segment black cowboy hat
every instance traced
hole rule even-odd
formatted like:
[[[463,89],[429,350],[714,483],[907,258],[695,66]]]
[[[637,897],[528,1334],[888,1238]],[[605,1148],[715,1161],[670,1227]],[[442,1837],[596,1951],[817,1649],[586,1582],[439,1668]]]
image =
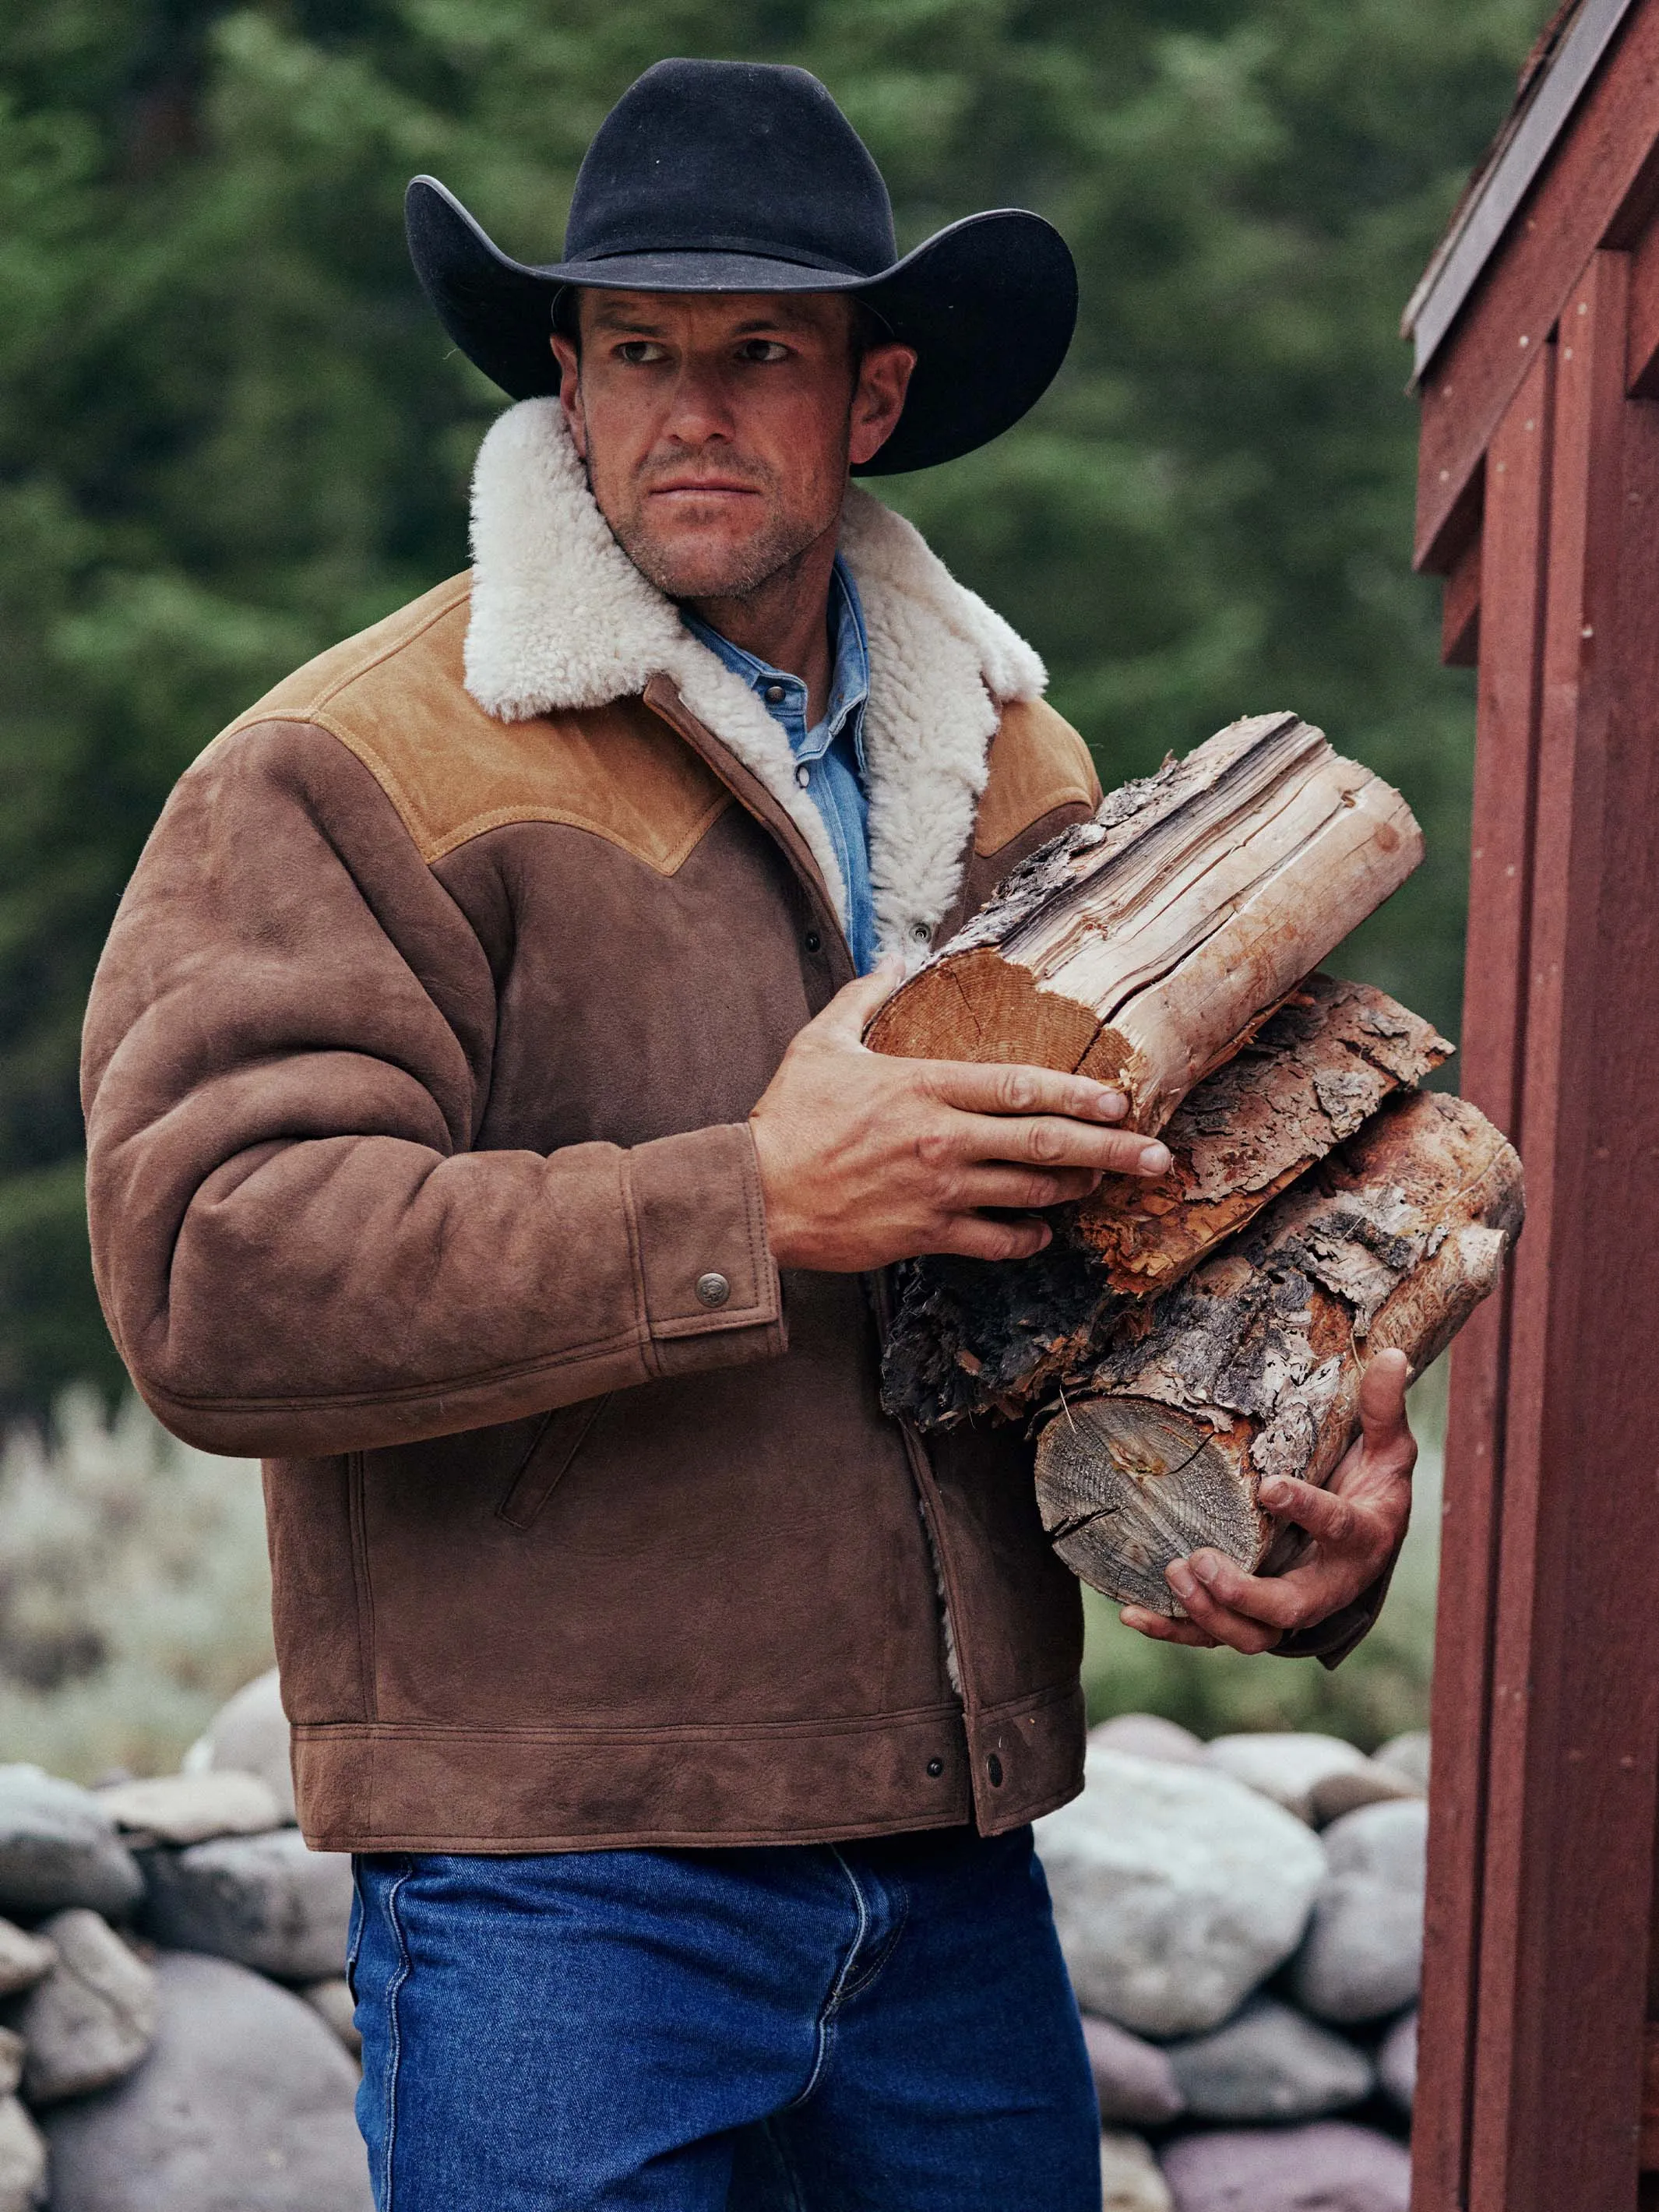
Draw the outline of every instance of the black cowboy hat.
[[[468,357],[515,399],[556,392],[559,376],[549,343],[555,301],[568,284],[642,291],[846,292],[860,296],[918,357],[904,412],[892,436],[860,474],[897,473],[947,461],[985,444],[1024,416],[1050,383],[1066,353],[1076,320],[1076,271],[1065,240],[1042,217],[1017,210],[981,213],[952,223],[900,258],[887,189],[872,158],[823,85],[804,70],[773,64],[678,59],[658,63],[635,82],[601,125],[577,175],[562,261],[526,266],[502,253],[450,191],[431,177],[414,179],[405,199],[409,242],[416,270],[446,331]]]

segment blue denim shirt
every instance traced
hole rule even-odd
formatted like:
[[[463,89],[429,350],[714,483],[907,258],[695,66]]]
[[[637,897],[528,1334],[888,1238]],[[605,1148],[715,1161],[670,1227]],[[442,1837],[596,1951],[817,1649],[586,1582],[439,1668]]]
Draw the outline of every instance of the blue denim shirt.
[[[877,965],[877,935],[868,856],[868,813],[863,732],[869,678],[866,631],[857,588],[850,572],[837,555],[830,583],[829,613],[834,657],[830,701],[824,717],[810,729],[806,726],[807,690],[803,680],[752,656],[682,609],[682,619],[693,634],[755,692],[785,732],[796,761],[796,781],[811,793],[837,858],[847,893],[848,940],[858,973],[867,974]]]

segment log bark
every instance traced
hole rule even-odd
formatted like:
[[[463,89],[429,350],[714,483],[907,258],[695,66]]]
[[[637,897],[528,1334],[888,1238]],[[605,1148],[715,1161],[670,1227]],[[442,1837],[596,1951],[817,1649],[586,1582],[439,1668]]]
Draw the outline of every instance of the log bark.
[[[1062,834],[1013,872],[997,896],[882,1007],[866,1032],[871,1048],[902,1055],[1035,1064],[1081,1072],[1122,1088],[1130,1100],[1129,1127],[1156,1133],[1201,1077],[1238,1049],[1269,1011],[1406,878],[1422,858],[1421,832],[1402,798],[1368,770],[1336,756],[1322,733],[1289,713],[1241,720],[1155,775],[1108,794],[1093,820]]]
[[[1036,1462],[1038,1504],[1056,1551],[1084,1580],[1111,1596],[1175,1616],[1180,1609],[1163,1577],[1167,1564],[1202,1545],[1220,1549],[1253,1571],[1283,1571],[1307,1540],[1259,1510],[1257,1486],[1270,1473],[1326,1482],[1353,1436],[1363,1361],[1374,1350],[1399,1347],[1420,1373],[1493,1286],[1523,1216],[1522,1164],[1500,1133],[1466,1101],[1421,1092],[1395,1100],[1176,1290],[1133,1316],[1096,1366],[1085,1391],[1058,1406],[1042,1430]]]
[[[908,1268],[884,1357],[884,1396],[889,1410],[926,1429],[946,1428],[981,1413],[1022,1419],[1054,1395],[1057,1385],[1079,1381],[1127,1310],[1170,1289],[1310,1167],[1352,1134],[1399,1088],[1416,1085],[1453,1049],[1430,1025],[1372,987],[1314,975],[1272,1015],[1249,1045],[1194,1088],[1164,1128],[1173,1164],[1156,1182],[1113,1176],[1090,1201],[1054,1212],[1054,1243],[1030,1261],[999,1264],[927,1258]]]

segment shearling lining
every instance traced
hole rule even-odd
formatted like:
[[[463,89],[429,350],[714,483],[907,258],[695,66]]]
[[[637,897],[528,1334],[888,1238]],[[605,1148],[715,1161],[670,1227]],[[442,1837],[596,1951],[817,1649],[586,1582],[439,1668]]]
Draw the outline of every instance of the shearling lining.
[[[803,834],[844,921],[847,898],[835,856],[815,805],[797,784],[786,736],[746,686],[685,629],[674,606],[628,559],[597,508],[556,399],[531,398],[509,408],[486,434],[472,487],[473,594],[465,649],[466,689],[484,710],[505,721],[604,704],[640,692],[657,673],[672,680],[685,704],[763,783]],[[880,945],[915,963],[955,899],[1001,706],[1040,697],[1048,680],[1038,655],[977,596],[957,582],[910,524],[855,486],[848,492],[840,544],[858,585],[869,631],[872,690],[864,732],[869,775],[871,869]]]

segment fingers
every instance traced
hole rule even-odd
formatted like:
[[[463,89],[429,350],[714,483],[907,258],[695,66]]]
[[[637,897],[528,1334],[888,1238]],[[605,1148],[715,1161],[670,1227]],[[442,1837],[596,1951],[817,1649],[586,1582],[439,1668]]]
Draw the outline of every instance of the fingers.
[[[1297,1479],[1275,1476],[1261,1482],[1258,1492],[1259,1503],[1278,1519],[1291,1521],[1330,1547],[1340,1549],[1351,1546],[1360,1535],[1368,1534],[1355,1507],[1342,1497]]]
[[[967,1212],[947,1222],[924,1249],[953,1256],[1002,1261],[1031,1257],[1052,1242],[1052,1230],[1041,1218],[1029,1215],[1006,1218]]]
[[[1214,1553],[1198,1553],[1189,1560],[1174,1561],[1165,1571],[1165,1579],[1193,1623],[1218,1643],[1254,1656],[1273,1648],[1291,1622],[1276,1619],[1272,1610],[1261,1614],[1243,1609],[1232,1601],[1245,1589],[1254,1601],[1257,1590],[1273,1592],[1272,1607],[1295,1612],[1294,1599],[1286,1608],[1282,1595],[1284,1585],[1246,1576],[1232,1563]],[[1231,1570],[1227,1575],[1212,1572],[1212,1567]]]
[[[842,987],[816,1019],[816,1026],[857,1042],[879,1008],[905,979],[905,969],[902,956],[890,953],[868,975],[861,976]]]
[[[952,1203],[964,1211],[992,1208],[1010,1211],[1034,1210],[1069,1202],[1088,1196],[1098,1188],[1101,1177],[1097,1170],[1076,1167],[1048,1171],[1000,1164],[972,1167],[961,1172],[951,1194]]]
[[[1002,1065],[939,1060],[916,1063],[927,1089],[940,1102],[972,1114],[1018,1115],[1053,1115],[1085,1121],[1118,1121],[1127,1113],[1127,1101],[1121,1091],[1079,1075],[1026,1065]]]
[[[1160,1142],[1131,1132],[1103,1127],[1084,1120],[1051,1115],[1002,1119],[963,1112],[953,1115],[936,1133],[937,1148],[965,1161],[1000,1163],[1018,1162],[1044,1169],[1084,1168],[1106,1173],[1145,1176],[1162,1176],[1171,1164],[1168,1149]]]
[[[1368,1362],[1361,1382],[1358,1406],[1362,1437],[1367,1454],[1384,1458],[1403,1457],[1407,1468],[1415,1461],[1416,1447],[1409,1426],[1405,1401],[1410,1367],[1405,1353],[1396,1348],[1376,1352]]]
[[[1217,1648],[1217,1639],[1188,1619],[1173,1619],[1136,1606],[1121,1607],[1119,1617],[1122,1624],[1152,1639],[1206,1649]]]

